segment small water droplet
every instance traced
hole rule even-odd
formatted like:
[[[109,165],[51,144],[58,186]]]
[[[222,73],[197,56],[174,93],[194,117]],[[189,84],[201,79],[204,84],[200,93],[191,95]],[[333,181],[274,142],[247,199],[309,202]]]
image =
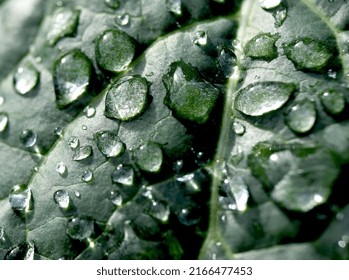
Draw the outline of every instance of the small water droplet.
[[[56,167],[56,171],[62,176],[66,175],[67,171],[67,167],[66,166],[63,162],[58,162],[60,163],[57,163]]]
[[[287,12],[288,14],[287,8],[284,6],[280,6],[280,8],[277,8],[276,11],[273,12],[273,16],[275,20],[275,24],[274,24],[276,28],[280,27],[283,24],[287,17]]]
[[[6,260],[33,260],[35,251],[34,244],[31,242],[24,242],[10,249],[6,254],[4,258]]]
[[[105,5],[109,7],[110,8],[114,9],[118,9],[120,5],[120,4],[119,0],[104,0]]]
[[[93,117],[95,115],[96,111],[97,110],[93,107],[89,106],[87,106],[83,111],[86,117],[89,118]]]
[[[233,129],[236,134],[241,136],[242,135],[245,133],[245,126],[241,123],[238,121],[234,121],[233,124]]]
[[[166,3],[168,10],[176,16],[181,16],[182,14],[182,1],[180,0],[166,0]]]
[[[20,140],[23,145],[28,148],[33,147],[36,143],[37,139],[37,135],[31,130],[29,129],[25,129],[27,130],[23,130],[21,136],[20,135]]]
[[[281,4],[282,0],[258,0],[259,4],[261,7],[261,8],[269,10],[270,9],[276,8],[277,7]]]
[[[85,130],[87,130],[87,126],[86,125],[82,125],[82,129]]]
[[[182,171],[184,163],[183,160],[177,160],[173,165],[173,169],[175,173],[180,173]]]
[[[323,197],[321,195],[317,194],[314,195],[314,200],[316,203],[320,203],[323,202]]]
[[[269,61],[273,60],[273,59],[277,58],[278,54],[275,44],[279,37],[278,35],[273,35],[269,33],[263,33],[258,35],[253,38],[246,44],[245,51],[246,55],[252,58],[253,59],[259,59]]]
[[[198,32],[197,30],[194,34],[192,42],[196,45],[201,46],[203,46],[207,44],[207,35],[206,31],[200,30]]]
[[[201,219],[200,216],[191,209],[187,208],[183,208],[178,214],[178,219],[182,224],[187,226],[191,226],[195,225],[199,223]]]
[[[3,227],[1,225],[0,227],[0,244],[5,241],[5,232]]]
[[[101,132],[97,132],[94,136],[98,148],[104,156],[109,157],[117,157],[121,155],[125,150],[125,145],[119,138],[117,134],[117,133],[109,131],[99,131]]]
[[[76,161],[80,161],[85,159],[91,156],[93,151],[91,146],[89,145],[85,145],[87,146],[83,146],[77,149],[73,157],[73,160]]]
[[[329,69],[327,73],[327,76],[332,79],[336,79],[337,77],[337,72],[332,69]]]
[[[79,147],[80,143],[80,142],[78,138],[79,137],[73,136],[68,139],[68,144],[72,150],[75,150]]]
[[[111,176],[112,180],[114,183],[118,183],[127,186],[132,186],[134,183],[134,171],[132,167],[128,165],[124,165],[120,164],[121,165],[118,165],[115,171],[114,170]]]
[[[149,172],[155,173],[160,171],[161,168],[163,163],[163,155],[161,147],[158,144],[151,142],[148,143],[140,146],[135,153],[136,163],[139,168],[144,171]]]
[[[153,200],[149,209],[148,210],[148,214],[154,218],[159,220],[164,223],[168,221],[170,213],[170,210],[168,205],[162,202]]]
[[[124,121],[128,121],[133,119],[137,117],[142,114],[148,105],[148,81],[144,78],[140,76],[129,76],[116,82],[109,90],[106,97],[105,104],[105,115],[110,118],[118,119]]]
[[[6,114],[8,113],[0,112],[0,133],[5,131],[8,125],[9,119],[8,115]]]
[[[222,48],[219,55],[217,62],[220,70],[223,74],[225,78],[228,78],[233,74],[234,66],[238,65],[237,64],[237,58],[233,50],[226,48]]]
[[[31,190],[25,185],[15,185],[11,190],[9,196],[9,201],[11,206],[14,211],[27,212],[29,211],[31,196]]]
[[[120,26],[125,26],[129,24],[130,20],[130,15],[126,13],[122,15],[118,15],[116,18],[116,24]]]
[[[115,190],[116,191],[111,191],[110,194],[110,199],[113,204],[117,206],[121,206],[122,204],[122,196],[119,191]]]
[[[345,248],[347,244],[345,241],[341,240],[339,241],[338,242],[338,246],[342,247],[340,248]]]
[[[96,59],[99,66],[105,70],[113,72],[119,72],[125,70],[130,63],[133,59],[135,52],[135,44],[133,40],[126,34],[119,30],[114,29],[112,30],[108,30],[98,37],[96,45]]]
[[[345,108],[345,99],[342,93],[334,90],[328,90],[324,92],[320,95],[321,102],[327,112],[334,115],[341,113]]]
[[[20,95],[25,95],[31,92],[38,84],[40,79],[40,75],[38,71],[36,70],[32,64],[28,63],[26,63],[19,67],[15,73],[13,83],[14,81],[14,87],[17,93],[22,94]]]
[[[82,177],[81,177],[83,182],[90,182],[93,178],[93,172],[90,170],[85,170],[83,173]]]
[[[60,208],[64,209],[68,208],[70,202],[70,198],[68,192],[64,190],[58,190],[54,193],[53,197],[55,202]]]
[[[89,238],[92,234],[94,231],[94,223],[92,220],[84,218],[76,217],[74,217],[68,221],[67,230],[67,234],[73,239],[79,240],[83,240]]]
[[[0,106],[3,105],[5,100],[4,97],[0,96]]]
[[[62,137],[63,133],[63,129],[60,127],[56,127],[54,130],[54,134],[58,136],[58,137]]]
[[[315,123],[316,119],[316,109],[314,103],[306,99],[299,101],[294,103],[285,113],[285,121],[288,127],[292,130],[297,133],[305,133],[311,130]]]

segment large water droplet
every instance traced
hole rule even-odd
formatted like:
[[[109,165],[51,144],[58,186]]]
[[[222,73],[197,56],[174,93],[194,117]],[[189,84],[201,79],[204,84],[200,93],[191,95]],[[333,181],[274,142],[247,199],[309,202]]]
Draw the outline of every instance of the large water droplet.
[[[25,95],[31,92],[38,84],[40,79],[40,75],[39,73],[31,63],[27,62],[27,63],[22,64],[17,70],[14,76],[14,87],[17,93],[22,94],[20,95]]]
[[[96,142],[98,148],[104,156],[109,157],[115,157],[119,156],[123,153],[125,149],[125,145],[119,138],[117,134],[117,133],[109,131],[100,131],[95,134],[95,138]]]
[[[238,135],[243,135],[245,132],[245,126],[241,123],[238,121],[234,121],[233,124],[233,128],[234,132]]]
[[[93,173],[92,171],[88,169],[89,170],[85,170],[83,173],[82,177],[81,177],[83,182],[87,182],[85,183],[92,181],[93,177]]]
[[[51,46],[55,45],[60,38],[67,36],[72,36],[75,34],[76,30],[78,24],[80,11],[76,10],[72,10],[65,8],[61,8],[56,10],[52,17],[51,26],[47,34],[47,40]]]
[[[113,9],[118,9],[120,5],[120,4],[119,0],[104,0],[105,5]]]
[[[202,124],[207,122],[220,94],[219,90],[208,82],[204,81],[197,71],[189,64],[187,64],[182,61],[171,63],[170,70],[167,74],[163,76],[163,82],[166,88],[167,94],[164,102],[173,112],[176,117]]]
[[[92,220],[85,218],[77,217],[73,217],[75,218],[70,219],[67,226],[67,233],[72,239],[81,240],[82,240],[86,239],[90,237],[94,231],[94,223]]]
[[[154,218],[159,220],[164,223],[168,221],[170,213],[170,210],[168,205],[160,201],[152,201],[151,204],[150,208],[148,210],[148,214]]]
[[[106,97],[105,104],[105,115],[108,117],[118,119],[125,121],[131,120],[137,117],[144,111],[148,104],[148,83],[146,79],[139,76],[128,76],[116,82],[109,90]]]
[[[31,196],[31,192],[30,188],[27,187],[27,185],[15,185],[11,190],[9,196],[9,201],[11,206],[14,211],[24,212],[28,212],[29,211]]]
[[[201,30],[194,32],[193,41],[192,39],[193,44],[200,46],[203,46],[207,44],[207,35],[206,31]]]
[[[67,167],[66,166],[63,162],[59,162],[59,164],[58,162],[56,166],[56,170],[59,174],[59,175],[63,176],[66,175],[67,171]]]
[[[0,133],[5,131],[8,125],[9,119],[8,114],[3,112],[0,112]]]
[[[331,60],[333,56],[333,51],[329,50],[327,46],[322,42],[318,41],[308,38],[303,39],[292,42],[284,47],[285,53],[288,59],[292,61],[295,66],[297,70],[307,70],[311,71],[318,72],[324,69],[328,65]]]
[[[324,92],[320,95],[321,102],[327,112],[334,115],[341,113],[344,110],[345,106],[345,99],[342,93],[334,90],[328,90]]]
[[[220,70],[223,74],[225,78],[228,78],[233,74],[234,70],[234,66],[236,66],[237,62],[237,58],[233,50],[226,48],[222,48],[220,51],[219,56],[217,62],[218,66]]]
[[[83,146],[76,150],[75,155],[74,153],[73,160],[76,161],[80,161],[85,159],[91,156],[93,151],[91,146],[89,145],[85,145],[87,146]]]
[[[68,192],[64,190],[59,190],[55,192],[53,196],[55,202],[60,208],[65,209],[69,207],[70,199]]]
[[[36,143],[37,139],[37,135],[31,130],[29,129],[25,129],[27,130],[22,131],[22,133],[20,137],[20,140],[23,145],[28,148],[33,147]]]
[[[123,201],[121,193],[119,191],[115,190],[116,191],[111,191],[110,194],[110,199],[113,204],[117,206],[121,206],[122,204],[122,199]]]
[[[87,118],[91,118],[95,115],[96,111],[97,110],[93,107],[89,106],[87,106],[83,111],[85,115]]]
[[[80,143],[80,142],[78,138],[79,137],[73,136],[68,139],[68,144],[72,150],[75,150],[79,147]]]
[[[129,36],[124,33],[120,31],[115,29],[116,30],[108,30],[105,32],[98,38],[96,46],[96,59],[99,66],[106,70],[113,72],[117,72],[122,71],[130,64],[134,56],[135,52],[135,45],[133,41]]]
[[[116,24],[120,26],[125,26],[129,24],[130,20],[130,15],[127,13],[126,13],[122,15],[118,15],[116,18]]]
[[[149,142],[149,143],[142,145],[137,149],[135,153],[136,163],[139,168],[144,171],[154,173],[159,172],[162,166],[163,160],[163,155],[161,147],[157,144],[152,142]]]
[[[268,9],[266,10],[272,9],[277,7],[281,4],[282,0],[258,0],[259,4],[263,9]]]
[[[259,59],[263,60],[270,61],[276,58],[277,58],[278,54],[275,44],[279,37],[278,35],[272,35],[268,33],[264,33],[258,35],[253,38],[246,44],[245,51],[246,55],[254,59]]]
[[[315,123],[316,119],[316,108],[314,102],[307,99],[305,99],[294,103],[285,113],[285,121],[288,127],[292,130],[297,133],[305,133],[311,130]]]
[[[282,107],[288,100],[295,88],[295,84],[290,84],[279,82],[263,82],[259,83],[252,84],[244,88],[237,93],[235,101],[235,108],[243,113],[247,115],[254,116],[260,116],[265,114],[276,110]]]
[[[6,254],[4,258],[6,260],[33,260],[35,251],[34,244],[30,242],[24,242],[26,243],[22,243],[10,249]]]
[[[132,167],[132,166],[119,164],[116,169],[112,174],[111,177],[113,182],[127,186],[132,186],[134,183],[134,171]]]
[[[73,50],[57,60],[55,63],[53,76],[57,107],[62,108],[72,103],[88,92],[88,88],[90,84],[91,75],[92,69],[91,63],[87,56],[81,52],[77,50]]]
[[[178,16],[182,15],[182,1],[180,0],[166,0],[166,4],[169,11],[175,15]]]

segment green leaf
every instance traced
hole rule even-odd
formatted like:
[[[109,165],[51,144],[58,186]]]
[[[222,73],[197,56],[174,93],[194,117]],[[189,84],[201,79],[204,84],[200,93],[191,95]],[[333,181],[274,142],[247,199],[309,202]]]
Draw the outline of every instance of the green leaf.
[[[10,33],[0,51],[2,67],[0,74],[0,258],[9,259],[348,259],[349,226],[347,221],[348,195],[345,175],[349,165],[348,149],[349,145],[348,108],[349,97],[348,4],[321,0],[283,1],[274,8],[255,0],[227,1],[191,0],[178,2],[176,6],[170,1],[80,1],[31,1],[27,12],[8,33],[6,27],[0,27],[0,34]],[[0,14],[16,15],[16,0],[8,0],[0,4]],[[36,35],[32,42],[28,42],[28,33]]]

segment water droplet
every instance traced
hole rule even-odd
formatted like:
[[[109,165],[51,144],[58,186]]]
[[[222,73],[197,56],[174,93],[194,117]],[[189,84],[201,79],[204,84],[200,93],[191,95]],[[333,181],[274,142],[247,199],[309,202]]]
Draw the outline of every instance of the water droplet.
[[[169,72],[163,76],[163,82],[165,86],[167,94],[164,102],[173,112],[176,117],[198,123],[199,124],[203,124],[209,120],[211,112],[213,109],[220,94],[219,90],[208,82],[204,81],[195,68],[194,68],[189,64],[187,64],[182,61],[171,63]]]
[[[78,138],[79,137],[73,136],[68,139],[68,144],[72,150],[75,150],[79,147],[80,143],[80,142]]]
[[[315,194],[314,197],[314,201],[317,203],[322,203],[324,199],[321,195],[317,194]]]
[[[63,162],[59,162],[56,166],[56,171],[62,176],[66,175],[67,171],[67,167],[66,166]]]
[[[54,130],[54,134],[58,136],[58,137],[62,137],[63,133],[63,129],[60,127],[56,127]]]
[[[273,16],[275,20],[275,24],[274,24],[276,28],[280,27],[283,24],[287,17],[287,8],[284,6],[280,6],[280,7],[276,9],[273,13]]]
[[[37,135],[31,130],[29,129],[25,129],[27,130],[22,131],[22,133],[20,137],[20,140],[23,145],[28,148],[33,147],[36,143],[37,139]]]
[[[241,123],[238,121],[234,121],[233,124],[233,128],[234,132],[238,135],[243,135],[245,132],[245,126]]]
[[[92,68],[91,63],[87,56],[81,52],[77,50],[73,50],[57,60],[54,65],[54,69],[53,76],[57,107],[61,108],[66,107],[87,93],[90,83]]]
[[[10,249],[6,254],[4,258],[6,260],[33,260],[35,251],[34,244],[30,242],[24,242]]]
[[[177,160],[173,165],[173,169],[175,173],[180,173],[182,171],[184,163],[183,160]]]
[[[129,24],[130,20],[130,15],[126,13],[122,15],[118,15],[116,18],[116,24],[120,26],[125,26]]]
[[[9,201],[11,206],[14,211],[27,212],[29,211],[31,196],[31,190],[25,185],[15,185],[11,190],[9,196]]]
[[[60,8],[55,11],[52,17],[51,24],[50,28],[47,34],[47,40],[52,47],[63,37],[68,36],[73,36],[76,31],[79,19],[80,12],[77,10],[72,10],[65,8]]]
[[[81,198],[81,195],[79,191],[74,191],[74,193],[75,197],[80,198]]]
[[[105,115],[110,118],[113,118],[125,121],[131,120],[143,113],[146,108],[148,104],[148,83],[146,79],[139,76],[129,76],[116,82],[109,90],[106,97],[105,104]]]
[[[93,117],[95,115],[96,111],[97,110],[93,107],[89,106],[87,106],[83,111],[86,117],[89,118]]]
[[[182,1],[180,0],[166,0],[166,4],[169,11],[175,15],[178,16],[182,15]]]
[[[292,130],[297,133],[305,133],[311,130],[315,123],[316,119],[316,111],[315,104],[311,101],[305,99],[294,103],[285,113],[285,121],[288,127]]]
[[[323,93],[320,95],[321,102],[327,112],[334,115],[341,113],[344,110],[345,106],[345,99],[342,93],[334,90],[328,90]]]
[[[87,126],[86,125],[82,125],[82,129],[85,130],[87,130]]]
[[[345,248],[347,244],[345,241],[341,240],[339,241],[338,242],[338,246],[342,247],[340,248]]]
[[[5,233],[4,228],[0,226],[0,244],[5,241]]]
[[[82,177],[81,177],[83,182],[87,182],[86,183],[91,181],[93,178],[93,172],[90,170],[85,170],[83,173]]]
[[[200,222],[201,218],[196,212],[191,209],[185,208],[178,213],[178,220],[184,225],[188,226],[192,226],[197,224]]]
[[[4,101],[5,101],[4,97],[0,96],[0,106],[3,105]]]
[[[89,238],[92,234],[94,231],[94,223],[92,220],[84,218],[76,217],[74,217],[68,221],[67,230],[67,234],[73,239],[79,240],[83,240]]]
[[[120,5],[120,4],[119,0],[105,0],[104,2],[106,6],[107,6],[113,9],[118,9]]]
[[[292,61],[295,66],[297,70],[307,70],[315,72],[319,72],[320,71],[327,66],[332,59],[333,54],[323,42],[318,41],[308,38],[303,39],[292,42],[284,47],[285,53],[288,59]]]
[[[217,62],[218,66],[220,70],[223,74],[225,78],[229,78],[233,73],[234,67],[235,66],[237,65],[237,58],[233,50],[226,48],[222,48],[220,51],[220,53]]]
[[[193,41],[192,39],[193,44],[200,46],[203,46],[207,44],[207,33],[205,31],[201,30],[194,32]]]
[[[162,202],[158,201],[152,201],[151,204],[150,208],[148,210],[148,214],[154,218],[159,220],[164,223],[168,221],[170,213],[170,210],[168,205]]]
[[[192,194],[201,191],[201,186],[199,182],[195,179],[195,175],[194,173],[190,173],[183,176],[176,178],[176,181],[183,186],[182,189],[185,189],[186,192]]]
[[[149,143],[142,145],[137,149],[135,153],[136,163],[139,168],[144,171],[154,173],[159,172],[162,166],[163,160],[163,155],[161,147],[157,144],[152,142],[149,142]]]
[[[336,79],[337,77],[337,72],[331,69],[329,69],[327,73],[327,76],[332,79]]]
[[[96,59],[99,66],[108,71],[115,72],[119,72],[125,70],[128,65],[130,64],[133,59],[135,52],[135,45],[133,40],[129,36],[124,33],[120,31],[115,29],[116,30],[108,30],[101,35],[97,40],[96,47]]]
[[[258,0],[259,4],[261,7],[261,8],[269,10],[270,9],[276,8],[277,7],[281,4],[282,0]]]
[[[0,133],[5,131],[8,125],[9,119],[7,113],[1,112],[0,113]]]
[[[132,186],[134,183],[134,171],[132,167],[128,165],[124,165],[120,164],[121,165],[118,165],[115,171],[114,170],[111,176],[113,182],[127,186]]]
[[[270,61],[276,58],[277,58],[278,54],[275,44],[279,37],[278,35],[272,35],[269,33],[263,33],[258,35],[253,38],[246,44],[245,51],[246,55],[254,59],[259,59],[263,60]]]
[[[117,206],[121,206],[122,204],[122,196],[119,191],[115,190],[116,191],[111,191],[110,194],[110,199],[113,204]]]
[[[243,113],[247,115],[254,116],[260,116],[265,114],[276,110],[282,107],[289,99],[292,93],[295,89],[295,85],[279,82],[262,82],[258,83],[252,84],[244,88],[237,93],[235,100],[235,108]]]
[[[39,73],[31,63],[25,63],[19,67],[14,75],[14,87],[17,93],[22,94],[20,95],[25,95],[31,92],[38,84],[40,79],[40,75]]]
[[[242,212],[246,210],[249,197],[249,192],[248,188],[241,177],[239,176],[234,176],[233,178],[229,179],[226,178],[223,180],[222,189],[225,193],[227,197],[225,198],[228,203],[228,208],[232,210],[236,210]]]
[[[55,192],[53,196],[55,203],[58,204],[59,207],[64,209],[68,208],[70,202],[70,198],[68,192],[64,190],[59,190]]]
[[[73,157],[73,160],[76,161],[80,161],[85,159],[91,156],[93,151],[91,146],[89,145],[85,145],[87,146],[83,146],[77,149]]]
[[[97,132],[94,136],[98,148],[103,155],[107,157],[117,157],[121,155],[125,150],[125,145],[119,138],[117,134],[117,133],[109,131],[99,131],[101,132]]]

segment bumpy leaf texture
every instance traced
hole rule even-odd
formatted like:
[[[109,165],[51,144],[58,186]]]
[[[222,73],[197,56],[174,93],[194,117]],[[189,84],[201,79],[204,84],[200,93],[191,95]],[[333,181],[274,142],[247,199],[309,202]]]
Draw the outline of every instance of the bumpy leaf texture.
[[[302,0],[297,1],[217,0],[105,0],[42,1],[38,0],[0,0],[1,36],[0,61],[0,258],[5,259],[349,259],[349,193],[345,177],[349,161],[349,2],[343,1]]]

